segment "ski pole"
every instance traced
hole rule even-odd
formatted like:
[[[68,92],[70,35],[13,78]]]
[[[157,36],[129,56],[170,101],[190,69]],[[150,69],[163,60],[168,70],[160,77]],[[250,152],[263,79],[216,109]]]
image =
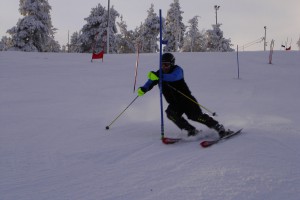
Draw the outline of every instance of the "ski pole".
[[[106,130],[108,130],[111,125],[126,111],[130,106],[139,96],[136,96],[130,103],[117,117],[107,126],[106,125]]]
[[[216,113],[211,111],[207,108],[200,104],[198,102],[191,98],[186,95],[180,91],[168,84],[167,84],[170,88],[174,89],[174,90],[188,99],[194,103],[198,105],[210,113],[214,116],[218,116],[217,115]]]

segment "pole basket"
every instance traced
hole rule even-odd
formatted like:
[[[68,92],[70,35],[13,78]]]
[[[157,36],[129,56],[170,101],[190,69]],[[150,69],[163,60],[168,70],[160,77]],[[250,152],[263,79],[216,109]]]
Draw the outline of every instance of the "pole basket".
[[[91,62],[93,62],[93,59],[102,59],[102,63],[103,61],[104,53],[103,49],[102,51],[98,53],[94,53],[93,51]]]

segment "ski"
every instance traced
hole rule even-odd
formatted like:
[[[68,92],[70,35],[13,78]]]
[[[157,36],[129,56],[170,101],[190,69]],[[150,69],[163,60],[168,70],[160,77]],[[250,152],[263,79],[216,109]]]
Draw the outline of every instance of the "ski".
[[[216,140],[206,140],[201,142],[200,145],[204,148],[209,147],[222,141],[224,141],[228,139],[241,133],[242,133],[242,129],[239,130],[228,135],[222,138],[220,138]]]
[[[174,138],[164,137],[163,139],[162,137],[162,142],[165,144],[173,144],[178,142],[182,140],[182,138]]]
[[[199,130],[199,133],[197,135],[188,137],[181,137],[175,138],[167,137],[163,137],[162,140],[163,143],[169,145],[167,144],[172,144],[180,142],[187,142],[198,141],[203,139],[207,136],[203,135],[203,131],[201,130]]]

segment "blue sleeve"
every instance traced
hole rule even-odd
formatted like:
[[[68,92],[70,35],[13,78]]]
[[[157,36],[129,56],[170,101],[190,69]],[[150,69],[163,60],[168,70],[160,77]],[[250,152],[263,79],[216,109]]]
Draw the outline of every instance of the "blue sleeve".
[[[143,87],[148,91],[150,88],[150,87],[153,83],[153,81],[149,79],[148,79],[146,83],[145,83]]]
[[[176,67],[172,72],[173,73],[167,74],[163,74],[163,81],[170,82],[174,82],[183,79],[183,71],[181,67],[177,66]],[[152,89],[153,87],[159,83],[159,81],[153,81],[149,79],[148,79],[146,83],[141,87],[144,92],[146,92]],[[159,73],[159,71],[156,72]]]
[[[158,84],[158,81],[153,81],[149,79],[148,79],[146,83],[141,87],[144,92],[146,92],[150,90],[156,85]]]
[[[170,82],[178,81],[179,80],[183,79],[183,71],[181,67],[177,66],[172,73],[168,74],[163,74],[163,81]]]

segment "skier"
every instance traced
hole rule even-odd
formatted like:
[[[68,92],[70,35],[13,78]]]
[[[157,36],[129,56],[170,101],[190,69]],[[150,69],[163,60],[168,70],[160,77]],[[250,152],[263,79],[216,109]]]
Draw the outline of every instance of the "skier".
[[[200,132],[186,120],[183,116],[184,113],[189,119],[203,124],[210,128],[215,130],[219,133],[220,139],[230,133],[230,131],[225,131],[224,126],[207,114],[202,112],[202,111],[194,96],[192,96],[191,92],[188,87],[184,79],[184,74],[183,69],[179,66],[175,64],[175,57],[170,53],[164,53],[162,56],[162,69],[163,75],[162,86],[163,90],[162,92],[168,104],[169,104],[166,110],[167,118],[174,122],[181,130],[183,129],[187,131],[188,136],[195,136]],[[148,72],[148,80],[143,86],[138,88],[137,92],[138,96],[142,96],[156,85],[159,83],[159,70],[155,72],[154,71]]]

